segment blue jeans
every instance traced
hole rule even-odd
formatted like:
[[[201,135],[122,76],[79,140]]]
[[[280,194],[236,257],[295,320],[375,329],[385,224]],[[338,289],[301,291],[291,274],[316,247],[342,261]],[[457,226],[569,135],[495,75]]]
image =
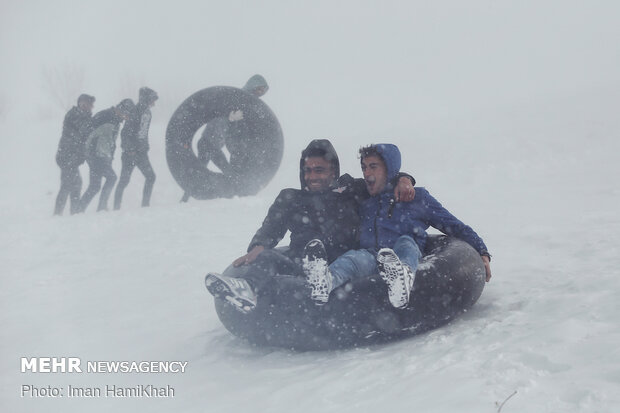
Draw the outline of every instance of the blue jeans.
[[[378,272],[376,257],[378,251],[374,249],[363,249],[361,250],[351,250],[339,257],[333,262],[329,266],[333,279],[332,290],[352,280],[371,276]],[[415,272],[422,254],[418,246],[412,237],[404,235],[399,237],[392,248],[395,253],[400,259],[402,263],[407,265]]]

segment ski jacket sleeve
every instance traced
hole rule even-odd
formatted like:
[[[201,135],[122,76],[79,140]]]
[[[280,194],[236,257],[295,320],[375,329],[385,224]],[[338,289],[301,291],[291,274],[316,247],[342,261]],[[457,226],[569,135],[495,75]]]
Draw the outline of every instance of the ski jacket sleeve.
[[[293,208],[291,208],[292,201],[295,197],[294,190],[288,189],[283,189],[269,209],[268,213],[261,226],[253,237],[247,250],[248,252],[257,245],[261,245],[268,249],[273,248],[283,239],[288,229],[287,223]]]
[[[415,187],[416,182],[415,178],[411,175],[407,173],[403,172],[399,172],[394,179],[393,184],[394,185],[396,186],[401,177],[406,177],[410,179],[413,187],[414,185]]]
[[[469,244],[480,254],[488,255],[488,250],[484,242],[472,228],[461,221],[453,215],[445,208],[432,196],[426,192],[424,202],[426,210],[426,217],[429,225],[437,229],[447,235],[453,236],[462,240]]]
[[[338,188],[344,190],[342,191],[350,194],[359,202],[369,196],[364,179],[358,178],[357,179],[348,174],[345,174],[338,178],[337,183]]]
[[[63,131],[65,135],[75,136],[79,132],[80,128],[80,122],[81,118],[79,113],[77,109],[74,108],[67,112],[63,124]]]
[[[87,115],[81,118],[79,128],[78,136],[79,143],[83,145],[86,140],[88,136],[92,131],[93,130],[92,117]]]
[[[348,174],[344,174],[338,179],[337,183],[338,187],[343,188],[346,192],[350,193],[359,204],[370,196],[367,189],[365,181],[363,178],[354,178]],[[398,182],[401,177],[406,177],[410,179],[414,187],[416,182],[414,177],[408,174],[403,172],[399,172],[393,181],[394,187]]]

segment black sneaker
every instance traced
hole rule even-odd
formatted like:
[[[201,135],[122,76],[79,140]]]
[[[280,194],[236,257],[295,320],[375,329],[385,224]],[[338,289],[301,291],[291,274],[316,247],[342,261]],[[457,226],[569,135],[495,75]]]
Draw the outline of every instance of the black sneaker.
[[[205,285],[209,292],[215,297],[223,299],[230,303],[239,311],[246,314],[252,311],[257,306],[257,298],[248,282],[244,279],[231,277],[215,273],[209,273],[205,278]]]
[[[329,295],[332,289],[333,281],[331,273],[328,266],[326,250],[322,242],[317,239],[313,239],[305,246],[302,261],[302,267],[308,283],[312,287],[311,298],[316,304],[321,305],[327,303],[329,299]]]
[[[380,275],[386,283],[388,287],[388,297],[391,304],[396,308],[402,309],[408,306],[410,294],[414,281],[415,274],[408,266],[403,264],[393,250],[388,248],[382,248],[377,255],[377,263]]]

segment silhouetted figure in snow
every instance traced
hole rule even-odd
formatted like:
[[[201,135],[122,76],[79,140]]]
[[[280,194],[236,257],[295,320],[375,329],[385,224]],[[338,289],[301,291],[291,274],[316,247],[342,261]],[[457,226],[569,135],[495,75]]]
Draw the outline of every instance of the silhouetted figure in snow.
[[[232,176],[236,173],[222,150],[225,145],[233,157],[233,154],[245,150],[239,146],[244,134],[247,132],[243,121],[244,117],[243,111],[239,110],[235,110],[230,112],[227,117],[220,117],[208,122],[197,144],[198,159],[206,165],[211,161],[215,166],[221,170],[224,175]],[[269,87],[263,76],[256,74],[249,79],[243,89],[257,97],[261,97],[268,91]],[[190,192],[185,192],[180,202],[187,202],[190,196]]]
[[[126,121],[121,133],[122,163],[121,175],[115,192],[114,201],[114,209],[118,210],[121,206],[123,193],[129,182],[135,166],[141,171],[145,178],[142,201],[142,207],[149,207],[153,187],[156,177],[148,157],[149,146],[148,135],[152,116],[150,109],[158,98],[157,92],[147,87],[142,87],[139,91],[139,101],[129,119]]]
[[[92,116],[92,111],[95,101],[95,97],[85,94],[83,94],[78,97],[77,105],[68,111],[64,118],[62,134],[59,143],[58,150],[56,156],[56,161],[61,170],[61,184],[59,192],[56,198],[54,215],[62,215],[68,197],[70,197],[70,209],[71,215],[80,211],[80,195],[82,184],[82,180],[79,171],[79,166],[85,161],[84,146],[85,140],[88,134]]]
[[[105,176],[105,182],[99,200],[97,211],[107,210],[107,201],[116,181],[117,177],[112,167],[112,163],[116,146],[116,141],[120,127],[120,123],[127,120],[135,106],[131,99],[125,99],[116,106],[99,112],[93,117],[92,124],[93,131],[88,135],[86,143],[86,156],[90,171],[90,178],[89,185],[82,197],[80,202],[81,206],[81,212],[85,211],[91,201],[101,188],[101,181]]]

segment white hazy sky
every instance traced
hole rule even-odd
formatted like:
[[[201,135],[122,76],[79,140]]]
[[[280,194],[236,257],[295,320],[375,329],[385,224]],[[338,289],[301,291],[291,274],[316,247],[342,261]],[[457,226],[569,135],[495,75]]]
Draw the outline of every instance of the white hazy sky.
[[[0,0],[0,264],[0,329],[7,338],[0,341],[0,405],[7,411],[203,411],[345,412],[382,411],[497,411],[497,404],[518,390],[502,411],[588,413],[618,411],[619,343],[618,313],[620,222],[617,214],[620,138],[620,1],[579,0],[295,1],[122,1]],[[385,135],[403,150],[403,165],[447,207],[481,234],[492,251],[494,278],[473,310],[454,324],[420,337],[377,349],[316,355],[257,351],[231,338],[218,320],[201,278],[206,271],[221,271],[243,251],[281,187],[298,186],[298,154],[311,138],[330,138],[339,152],[343,171],[360,174],[355,149]],[[40,115],[52,104],[42,85],[42,69],[81,68],[85,74],[84,91],[97,96],[96,111],[126,98],[124,84],[147,85],[160,92],[150,132],[150,157],[157,174],[151,209],[139,208],[143,178],[135,171],[120,212],[51,219],[60,173],[54,161],[64,111]],[[210,85],[241,85],[257,71],[272,85],[264,99],[277,115],[285,133],[285,156],[276,177],[258,196],[178,204],[182,191],[167,171],[163,138],[170,113],[191,93]],[[17,370],[19,356],[80,356],[85,360],[132,359],[191,360],[191,372],[177,377],[178,397],[171,402],[136,400],[31,400],[19,397],[18,386],[31,382],[65,386],[73,376],[26,377]],[[75,384],[123,383],[123,376],[82,377]],[[160,384],[168,377],[152,376]]]
[[[420,1],[315,1],[309,2],[271,1],[72,1],[2,0],[0,8],[0,51],[3,100],[10,102],[10,109],[21,107],[36,96],[43,106],[49,99],[41,89],[43,68],[78,67],[85,72],[85,91],[98,96],[97,110],[121,100],[122,85],[128,82],[148,84],[160,92],[163,106],[175,107],[193,91],[216,84],[241,85],[250,75],[262,73],[272,86],[267,101],[281,111],[292,103],[304,116],[319,117],[341,116],[351,121],[391,105],[396,121],[484,109],[507,103],[525,102],[533,96],[571,94],[585,88],[620,86],[620,3],[613,1],[496,1],[492,0],[424,2]]]

